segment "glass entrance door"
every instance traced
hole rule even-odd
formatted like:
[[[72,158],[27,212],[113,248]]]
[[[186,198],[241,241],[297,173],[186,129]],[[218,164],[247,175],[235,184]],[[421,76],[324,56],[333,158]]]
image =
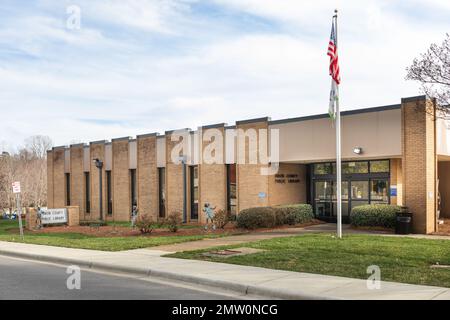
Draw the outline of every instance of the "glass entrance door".
[[[332,184],[332,180],[327,180],[323,181],[316,181],[314,190],[315,194],[314,197],[316,213],[319,217],[331,218],[333,214],[332,206],[331,203],[333,191]]]

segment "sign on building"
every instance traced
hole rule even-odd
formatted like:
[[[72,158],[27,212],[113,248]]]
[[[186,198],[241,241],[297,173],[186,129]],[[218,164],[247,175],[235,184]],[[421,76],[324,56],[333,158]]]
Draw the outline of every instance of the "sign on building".
[[[68,213],[66,208],[62,208],[64,209],[50,209],[42,210],[41,208],[41,220],[43,225],[48,224],[61,224],[68,223]]]

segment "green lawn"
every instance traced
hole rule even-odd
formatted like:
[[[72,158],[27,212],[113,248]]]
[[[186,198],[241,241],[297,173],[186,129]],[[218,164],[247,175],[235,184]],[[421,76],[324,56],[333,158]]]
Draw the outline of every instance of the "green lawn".
[[[65,247],[109,251],[118,251],[149,247],[198,240],[205,238],[220,237],[221,235],[170,236],[158,237],[146,236],[124,237],[99,237],[76,233],[40,233],[26,232],[24,241],[25,243],[56,246]],[[4,220],[0,220],[0,241],[22,242],[19,235],[18,221]]]
[[[450,265],[450,240],[435,240],[359,235],[349,235],[340,240],[325,234],[309,234],[295,237],[279,238],[234,246],[227,246],[222,248],[249,247],[268,250],[264,252],[248,255],[224,258],[215,258],[205,257],[200,254],[206,250],[180,253],[169,255],[171,257],[203,260],[284,270],[367,279],[366,269],[369,265],[378,265],[381,269],[381,280],[418,284],[450,287],[450,269],[433,269],[429,266],[438,263],[442,265]]]

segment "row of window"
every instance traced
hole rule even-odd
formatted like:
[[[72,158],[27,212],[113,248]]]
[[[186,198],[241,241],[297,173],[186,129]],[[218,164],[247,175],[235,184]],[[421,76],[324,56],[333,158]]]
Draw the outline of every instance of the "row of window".
[[[388,173],[390,170],[390,160],[375,160],[373,161],[365,161],[343,162],[342,165],[342,174],[357,174],[380,173]],[[314,165],[313,173],[316,175],[329,175],[336,174],[336,163],[320,163]]]
[[[190,166],[189,170],[191,213],[191,220],[198,219],[199,207],[199,179],[198,166]],[[236,210],[236,165],[232,164],[227,165],[227,208],[230,213],[235,214]],[[165,217],[166,211],[166,177],[165,168],[158,168],[158,177],[159,183],[158,187],[159,209],[159,217]],[[105,189],[106,195],[106,211],[108,215],[113,215],[112,180],[111,171],[105,171],[106,175],[106,185]],[[130,193],[131,197],[130,212],[134,206],[137,206],[137,184],[136,169],[130,169]],[[84,172],[84,179],[85,201],[85,212],[89,214],[91,211],[91,181],[89,172]],[[70,206],[71,202],[70,173],[65,173],[66,199],[66,205]]]

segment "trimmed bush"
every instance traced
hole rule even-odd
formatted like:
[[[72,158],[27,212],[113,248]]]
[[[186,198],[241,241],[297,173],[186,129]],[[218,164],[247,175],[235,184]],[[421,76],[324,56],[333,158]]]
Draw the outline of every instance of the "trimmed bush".
[[[353,208],[350,215],[350,219],[351,225],[356,226],[383,227],[386,228],[394,228],[396,221],[396,215],[400,210],[400,206],[383,204],[375,204],[370,205],[366,205],[360,206]]]
[[[311,205],[307,204],[296,204],[294,205],[287,205],[278,207],[277,210],[282,211],[282,224],[294,225],[303,223],[310,222],[314,217],[313,209]]]
[[[298,204],[294,205],[289,205],[273,207],[258,207],[242,210],[236,218],[237,223],[237,227],[246,229],[267,228],[288,224],[291,225],[308,222],[314,218],[312,206],[307,204]]]
[[[275,210],[270,207],[256,207],[242,210],[239,214],[236,219],[236,224],[238,228],[251,229],[270,227],[276,226],[277,221],[275,215]]]

